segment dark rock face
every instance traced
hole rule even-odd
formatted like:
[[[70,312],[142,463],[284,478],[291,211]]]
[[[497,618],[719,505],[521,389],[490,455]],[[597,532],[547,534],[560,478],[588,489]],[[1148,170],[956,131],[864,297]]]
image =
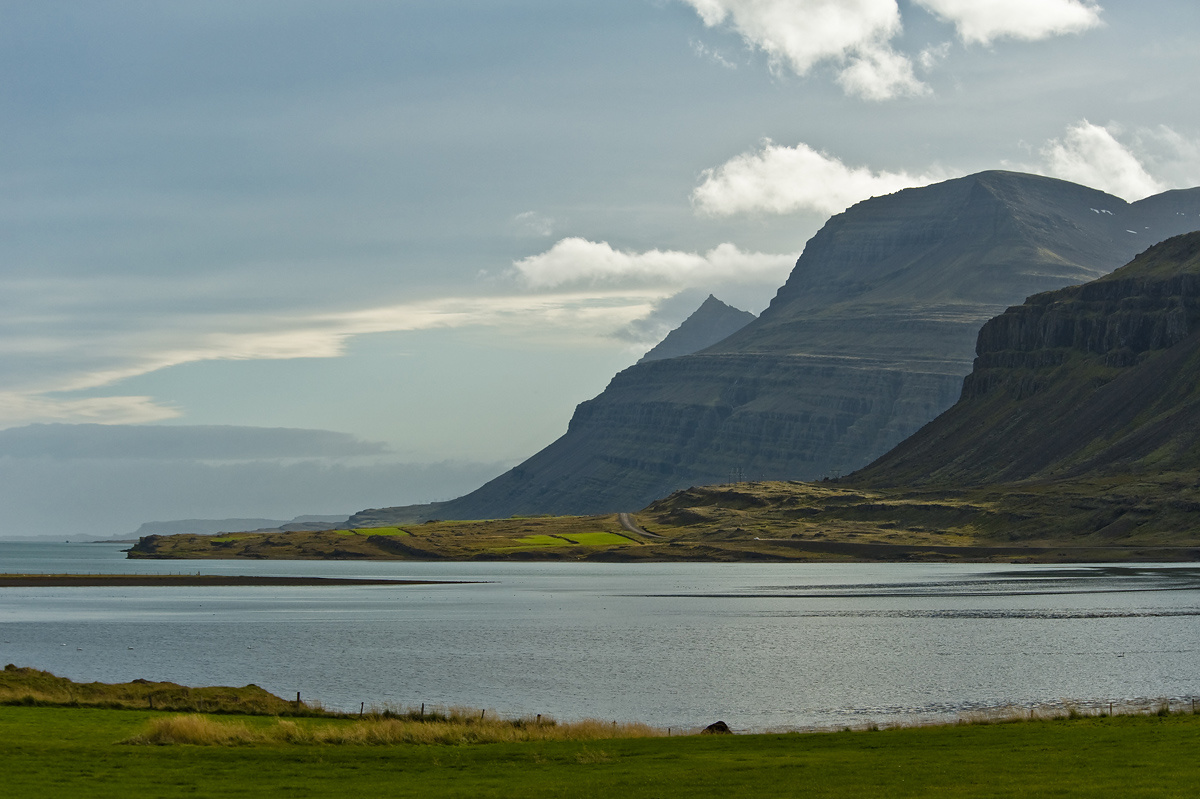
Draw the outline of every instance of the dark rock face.
[[[689,355],[713,345],[744,327],[756,318],[754,314],[732,307],[709,295],[705,302],[677,328],[671,331],[663,340],[640,359],[639,363]]]
[[[1128,265],[1097,281],[1035,296],[989,321],[979,332],[974,370],[965,380],[961,398],[949,411],[852,478],[867,485],[982,484],[1022,480],[1193,471],[1200,467],[1200,232],[1174,237],[1146,251]]]
[[[1031,294],[1091,280],[1108,273],[1157,240],[1200,227],[1200,189],[1166,193],[1132,204],[1104,193],[1059,180],[1007,172],[988,172],[862,202],[832,219],[810,240],[786,284],[759,318],[710,348],[683,357],[640,363],[618,374],[601,395],[580,405],[565,436],[514,469],[438,510],[440,518],[483,518],[535,513],[598,513],[633,509],[686,486],[743,479],[809,479],[856,470],[901,442],[953,403],[972,364],[972,346],[982,323]]]
[[[732,731],[724,721],[718,721],[701,730],[701,734],[733,734]]]

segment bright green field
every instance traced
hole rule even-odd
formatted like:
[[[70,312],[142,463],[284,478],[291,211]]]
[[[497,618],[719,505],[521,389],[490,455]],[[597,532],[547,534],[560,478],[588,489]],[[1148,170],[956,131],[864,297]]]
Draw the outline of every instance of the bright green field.
[[[1200,791],[1200,717],[1126,717],[826,734],[632,739],[583,743],[553,742],[467,746],[266,746],[222,747],[118,745],[114,743],[141,730],[153,713],[68,708],[0,707],[0,762],[4,797],[255,796],[369,797],[374,796],[663,797],[749,796],[860,797],[989,797],[1034,796],[1193,797]]]
[[[375,535],[392,536],[409,536],[410,534],[406,531],[396,527],[382,527],[357,530],[344,529],[334,530],[337,535],[348,536],[362,535],[365,536]]]
[[[606,532],[588,532],[559,535],[537,534],[511,539],[518,546],[492,547],[497,550],[515,550],[542,547],[591,546],[596,547],[627,546],[634,543],[630,539],[618,534]]]

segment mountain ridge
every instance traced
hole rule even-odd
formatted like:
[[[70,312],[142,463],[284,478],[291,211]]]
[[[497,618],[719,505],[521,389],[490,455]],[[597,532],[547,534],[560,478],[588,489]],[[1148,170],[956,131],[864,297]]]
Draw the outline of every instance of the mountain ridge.
[[[954,403],[971,368],[976,331],[988,318],[1034,293],[1097,278],[1127,261],[1153,237],[1200,227],[1200,189],[1173,191],[1134,203],[1066,181],[995,170],[867,200],[834,217],[809,241],[787,281],[760,317],[722,341],[691,355],[634,365],[616,375],[602,394],[579,405],[564,435],[510,471],[438,509],[439,518],[462,519],[548,513],[567,514],[600,513],[641,507],[684,486],[726,482],[733,478],[805,480],[854,471],[882,455]]]

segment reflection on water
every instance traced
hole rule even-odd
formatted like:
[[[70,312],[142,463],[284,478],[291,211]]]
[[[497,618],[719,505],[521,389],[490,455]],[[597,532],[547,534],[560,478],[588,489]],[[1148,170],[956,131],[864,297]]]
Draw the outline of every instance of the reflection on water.
[[[20,588],[0,591],[0,659],[85,680],[167,679],[190,684],[259,684],[286,697],[298,692],[331,705],[440,703],[485,706],[506,714],[545,713],[561,718],[600,717],[682,727],[724,719],[736,728],[767,728],[937,717],[972,709],[1073,699],[1100,702],[1200,694],[1200,570],[1193,566],[1031,566],[939,564],[541,564],[276,561],[126,561],[116,545],[0,544],[0,570],[31,572],[144,572],[309,575],[484,580],[477,585],[256,588]]]

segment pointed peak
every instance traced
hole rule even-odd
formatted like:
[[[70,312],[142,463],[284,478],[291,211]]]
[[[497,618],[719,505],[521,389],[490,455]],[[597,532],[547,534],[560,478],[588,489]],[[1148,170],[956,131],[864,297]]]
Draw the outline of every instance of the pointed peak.
[[[662,341],[648,352],[639,362],[658,360],[692,354],[715,344],[743,327],[756,318],[754,314],[734,308],[710,294],[704,302],[676,328],[669,333]]]

